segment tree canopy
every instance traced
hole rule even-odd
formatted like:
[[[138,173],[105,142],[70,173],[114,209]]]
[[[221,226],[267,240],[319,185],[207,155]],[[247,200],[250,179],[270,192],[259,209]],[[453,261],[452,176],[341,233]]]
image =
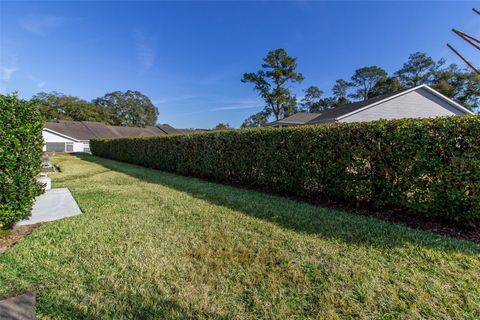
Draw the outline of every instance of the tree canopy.
[[[265,126],[268,122],[268,117],[269,119],[270,114],[264,110],[252,115],[243,121],[241,128],[254,128],[261,127]]]
[[[354,74],[351,78],[351,86],[354,88],[355,92],[350,95],[353,98],[361,100],[366,100],[376,95],[374,89],[378,82],[386,80],[388,76],[387,72],[383,69],[377,66],[369,66],[367,67],[363,67],[355,70]]]
[[[103,122],[109,124],[113,124],[113,113],[108,109],[97,106],[92,103],[74,96],[67,95],[57,92],[51,92],[49,93],[41,92],[31,98],[36,102],[44,119],[47,121],[66,120],[83,121],[94,121]]]
[[[122,126],[135,126],[139,127],[146,126],[152,126],[156,124],[158,115],[158,111],[149,98],[140,92],[129,90],[125,92],[117,91],[105,94],[103,97],[98,98],[93,101],[95,105],[106,108],[112,112],[114,119],[114,124]]]
[[[306,111],[312,113],[319,112],[327,108],[328,108],[322,100],[321,98],[323,94],[323,91],[321,90],[316,86],[311,86],[304,90],[304,96],[301,101],[301,103],[302,111]]]
[[[415,52],[410,55],[407,62],[403,64],[402,68],[395,72],[395,76],[400,82],[404,87],[414,87],[423,84],[428,84],[432,82],[436,68],[436,64],[432,58],[421,52]]]
[[[301,83],[304,76],[296,71],[297,65],[297,59],[288,55],[284,49],[280,48],[269,52],[263,60],[262,67],[259,71],[252,73],[245,73],[241,81],[245,83],[252,83],[258,94],[265,102],[264,111],[274,116],[276,120],[280,119],[292,114],[296,111],[296,98],[288,86],[295,83]]]
[[[347,92],[349,88],[351,85],[350,83],[342,79],[337,79],[332,89],[333,97],[331,98],[332,102],[333,102],[332,107],[334,107],[349,103],[350,102],[347,97],[348,96]]]
[[[229,124],[230,123],[220,123],[216,125],[213,129],[214,130],[227,130],[232,129]]]

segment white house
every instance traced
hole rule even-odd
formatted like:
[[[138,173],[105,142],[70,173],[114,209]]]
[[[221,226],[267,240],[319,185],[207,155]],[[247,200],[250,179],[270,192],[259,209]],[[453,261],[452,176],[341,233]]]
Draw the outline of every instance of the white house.
[[[137,127],[127,127],[107,125],[101,122],[81,121],[68,121],[60,120],[55,122],[47,122],[44,127],[42,133],[45,144],[43,148],[45,152],[90,152],[89,140],[97,138],[109,138],[135,136],[146,136],[174,134],[182,133],[167,124],[157,126]]]
[[[363,101],[348,104],[331,109],[321,113],[306,113],[302,116],[298,116],[299,113],[268,124],[268,126],[277,127],[282,127],[295,125],[318,124],[337,122],[362,122],[383,119],[418,118],[430,118],[444,116],[463,115],[474,114],[471,111],[426,85],[420,85],[420,86],[399,92],[379,96]]]
[[[89,152],[89,141],[80,141],[74,138],[44,127],[42,131],[43,139],[45,143],[43,147],[43,151],[50,152]]]

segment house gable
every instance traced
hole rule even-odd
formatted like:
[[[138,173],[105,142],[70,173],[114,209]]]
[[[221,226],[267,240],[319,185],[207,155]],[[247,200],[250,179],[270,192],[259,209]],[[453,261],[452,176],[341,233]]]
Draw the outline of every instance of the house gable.
[[[372,121],[380,119],[420,118],[426,118],[444,116],[462,115],[471,114],[471,112],[464,108],[430,88],[426,86],[422,86],[406,91],[400,94],[378,102],[347,114],[337,118],[338,122],[353,122]]]
[[[80,141],[74,138],[47,128],[43,128],[42,133],[43,138],[45,142],[78,142]]]

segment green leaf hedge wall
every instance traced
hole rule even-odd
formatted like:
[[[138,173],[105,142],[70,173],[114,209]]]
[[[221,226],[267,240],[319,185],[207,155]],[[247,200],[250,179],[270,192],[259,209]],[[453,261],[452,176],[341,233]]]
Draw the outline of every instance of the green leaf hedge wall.
[[[43,141],[42,134],[43,123],[39,111],[33,102],[21,100],[15,95],[0,95],[0,228],[10,227],[14,222],[29,217],[35,196],[43,190],[35,181],[36,175],[40,172]]]
[[[210,179],[220,182],[236,183],[275,192],[308,198],[314,200],[338,202],[384,209],[400,208],[421,215],[438,217],[457,222],[480,222],[480,116],[455,117],[428,119],[409,119],[355,123],[340,123],[329,125],[236,130],[183,135],[110,139],[99,139],[91,142],[91,150],[95,155],[176,173]]]

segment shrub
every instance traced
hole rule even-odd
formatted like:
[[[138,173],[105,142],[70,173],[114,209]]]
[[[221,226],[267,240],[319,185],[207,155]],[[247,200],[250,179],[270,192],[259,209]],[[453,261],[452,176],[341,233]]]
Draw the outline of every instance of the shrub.
[[[148,167],[231,183],[237,183],[276,192],[308,198],[314,200],[345,202],[352,205],[364,205],[380,209],[403,208],[422,215],[440,217],[452,221],[467,222],[480,221],[480,116],[466,116],[431,119],[408,119],[362,123],[339,123],[331,125],[291,127],[281,129],[265,128],[158,137],[143,137],[93,140],[91,144],[92,154]]]
[[[35,176],[40,172],[42,147],[43,146],[42,131],[43,124],[38,110],[33,102],[21,100],[15,95],[0,95],[0,228],[8,227],[17,221],[29,216],[35,196],[39,194],[42,188],[35,181]]]

